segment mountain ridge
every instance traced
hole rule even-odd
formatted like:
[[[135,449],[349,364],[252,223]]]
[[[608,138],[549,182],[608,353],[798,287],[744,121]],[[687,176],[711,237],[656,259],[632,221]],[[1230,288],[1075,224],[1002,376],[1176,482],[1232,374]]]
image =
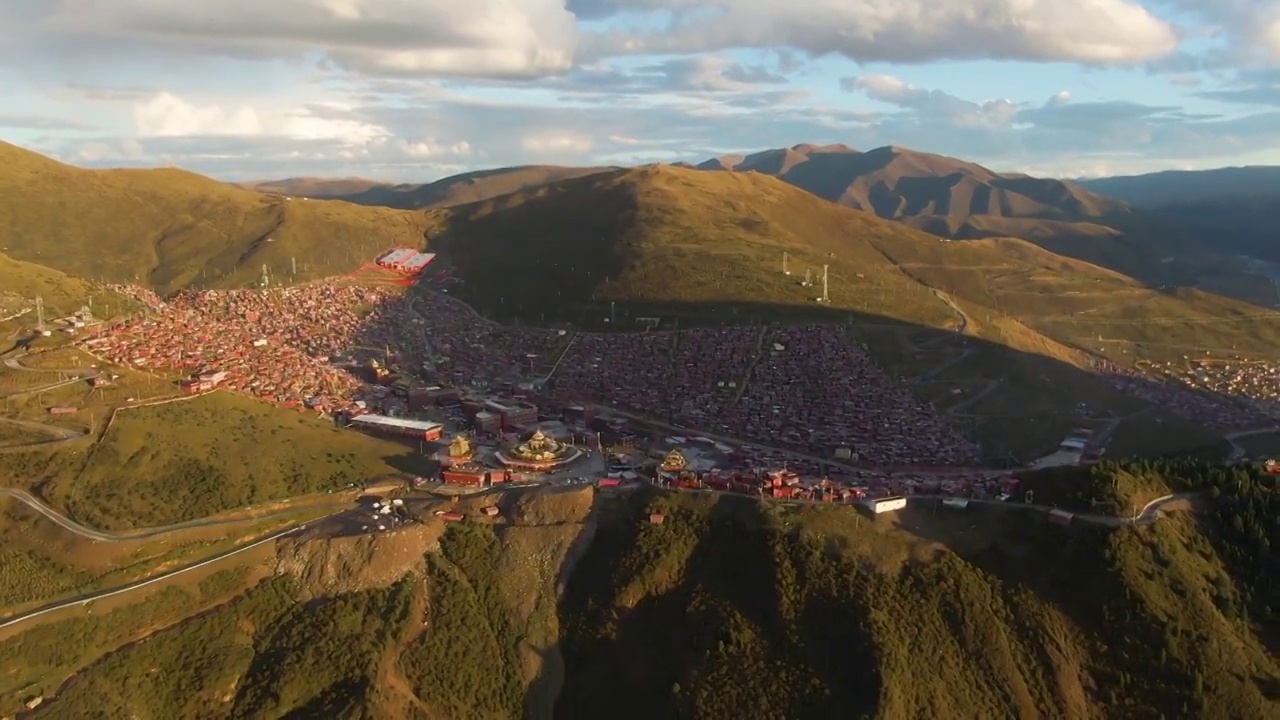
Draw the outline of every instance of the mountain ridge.
[[[299,281],[352,271],[387,247],[404,244],[421,245],[427,229],[423,215],[382,207],[365,207],[335,200],[298,201],[245,189],[177,168],[91,170],[74,167],[7,143],[0,143],[0,233],[12,238],[6,251],[13,259],[34,262],[84,279],[144,283],[165,294],[184,287],[242,286],[260,278],[264,264],[276,275],[290,275],[297,260]]]

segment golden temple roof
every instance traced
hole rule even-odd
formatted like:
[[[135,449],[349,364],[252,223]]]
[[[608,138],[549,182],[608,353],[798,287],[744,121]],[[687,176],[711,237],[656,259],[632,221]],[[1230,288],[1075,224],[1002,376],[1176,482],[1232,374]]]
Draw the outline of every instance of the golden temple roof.
[[[683,455],[677,450],[673,449],[667,454],[662,463],[662,468],[668,470],[675,470],[682,469],[688,464]]]
[[[472,450],[469,442],[464,436],[458,435],[451,442],[449,448],[449,455],[454,458],[465,457],[472,454]]]

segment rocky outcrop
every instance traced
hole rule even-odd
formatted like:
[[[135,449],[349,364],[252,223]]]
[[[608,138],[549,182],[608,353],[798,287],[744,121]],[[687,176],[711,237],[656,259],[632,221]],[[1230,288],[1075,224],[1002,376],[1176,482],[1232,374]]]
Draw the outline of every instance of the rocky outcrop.
[[[296,576],[306,599],[354,591],[388,586],[409,574],[421,574],[424,568],[424,554],[438,548],[438,540],[443,531],[443,523],[430,520],[422,523],[414,523],[392,531],[333,537],[300,536],[281,539],[277,544],[276,572]]]

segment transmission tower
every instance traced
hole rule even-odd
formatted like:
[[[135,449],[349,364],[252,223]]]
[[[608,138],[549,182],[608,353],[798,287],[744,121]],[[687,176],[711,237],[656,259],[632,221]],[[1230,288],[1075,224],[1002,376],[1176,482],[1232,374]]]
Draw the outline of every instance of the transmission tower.
[[[789,267],[788,263],[789,257],[787,252],[784,251],[782,261],[782,271],[784,275],[790,275]]]
[[[267,264],[262,264],[262,286],[264,289],[268,289],[270,280]]]
[[[811,269],[806,268],[806,272],[804,281],[802,286],[808,287],[812,285],[811,273]]]
[[[46,330],[44,319],[44,310],[43,301],[41,296],[37,296],[35,299],[37,318],[37,331],[43,334]]]
[[[291,257],[291,272],[292,276],[296,276],[297,272],[297,268],[296,257]]]
[[[822,286],[822,297],[821,302],[825,303],[829,303],[828,286],[828,265],[823,265]]]

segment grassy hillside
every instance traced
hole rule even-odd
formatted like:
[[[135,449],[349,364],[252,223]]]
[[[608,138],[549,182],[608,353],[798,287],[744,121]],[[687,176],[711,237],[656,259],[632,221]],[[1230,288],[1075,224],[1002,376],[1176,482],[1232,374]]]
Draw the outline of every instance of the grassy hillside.
[[[834,202],[896,220],[932,234],[953,239],[1018,237],[1063,255],[1111,268],[1156,284],[1196,284],[1207,256],[1220,252],[1215,236],[1164,218],[1160,212],[1137,212],[1095,187],[1064,180],[995,172],[968,161],[897,147],[881,147],[863,153],[842,145],[822,146],[800,145],[790,148],[713,159],[697,166],[702,169],[766,173]],[[1176,274],[1160,260],[1173,255],[1187,263],[1186,273]]]
[[[660,497],[626,523],[603,530],[572,581],[564,606],[571,632],[564,642],[569,679],[559,708],[589,716],[623,706],[631,717],[742,717],[753,713],[785,717],[951,717],[958,706],[978,717],[1190,717],[1214,708],[1219,717],[1262,717],[1277,711],[1279,667],[1266,648],[1278,625],[1256,600],[1274,592],[1268,569],[1238,558],[1264,558],[1258,542],[1238,550],[1238,534],[1277,537],[1264,518],[1276,500],[1274,489],[1255,478],[1247,488],[1225,482],[1212,512],[1200,521],[1177,517],[1142,531],[1052,527],[1039,517],[995,510],[991,513],[909,510],[896,520],[858,521],[838,510],[811,510],[800,516],[764,512],[753,503]],[[1253,509],[1242,527],[1228,514],[1243,504]],[[667,515],[663,526],[650,526],[643,517],[653,510]]]
[[[351,270],[392,244],[421,244],[426,227],[419,215],[383,208],[369,208],[340,202],[294,201],[241,189],[178,169],[89,171],[68,166],[0,142],[0,234],[7,238],[7,253],[15,259],[35,262],[79,277],[121,282],[142,282],[164,292],[187,286],[239,286],[256,280],[265,263],[281,281],[290,276],[290,258],[298,258],[298,281]]]
[[[1254,306],[1195,291],[1160,291],[1103,267],[1048,252],[1031,243],[1008,238],[949,243],[871,214],[837,206],[760,173],[707,173],[664,165],[577,178],[437,213],[447,230],[436,245],[468,280],[458,291],[483,312],[504,318],[581,320],[606,316],[609,301],[646,304],[643,314],[681,307],[719,305],[722,319],[745,319],[750,306],[767,306],[774,313],[813,314],[820,288],[800,286],[806,269],[817,279],[824,264],[829,265],[831,308],[929,327],[955,327],[957,313],[932,291],[938,289],[968,304],[972,323],[1005,316],[1056,340],[1121,357],[1121,352],[1170,353],[1192,346],[1268,351],[1280,340],[1280,315],[1261,312]],[[781,274],[783,254],[787,252],[791,276]]]
[[[612,300],[673,306],[701,303],[741,304],[766,303],[802,312],[813,309],[818,288],[801,288],[798,277],[807,269],[820,273],[822,264],[829,264],[833,305],[938,324],[950,318],[946,305],[893,267],[869,242],[873,237],[892,242],[931,242],[927,237],[866,214],[843,209],[762,175],[712,174],[658,165],[570,180],[447,211],[447,233],[438,245],[468,280],[463,293],[482,310],[499,316],[580,315],[582,306],[602,307]],[[788,253],[792,278],[781,273],[784,252]]]
[[[356,178],[331,179],[317,178],[295,178],[246,184],[249,189],[287,196],[323,199],[339,199],[363,205],[408,209],[442,208],[485,200],[550,183],[603,172],[614,168],[594,167],[519,166],[468,172],[427,183],[388,184]]]
[[[135,306],[130,300],[79,278],[72,277],[44,265],[17,260],[0,251],[0,344],[13,331],[34,326],[36,322],[35,299],[40,296],[44,304],[46,321],[68,316],[92,301],[96,313],[103,317],[127,314]]]
[[[297,177],[278,180],[238,183],[239,187],[260,192],[301,198],[324,199],[338,199],[378,187],[386,187],[386,183],[360,178],[330,178]]]
[[[411,449],[405,445],[338,428],[330,422],[233,394],[216,393],[185,401],[120,411],[111,427],[76,471],[68,473],[48,491],[83,523],[109,529],[149,527],[199,518],[240,507],[299,495],[338,489],[393,473]]]
[[[1275,481],[1252,473],[1200,470],[1189,480],[1206,490],[1198,513],[1176,512],[1147,528],[1057,527],[1035,512],[973,506],[961,511],[916,504],[892,517],[869,519],[848,508],[788,508],[740,498],[643,492],[628,499],[596,494],[593,527],[575,567],[565,568],[565,550],[538,555],[535,536],[552,528],[577,529],[584,517],[578,504],[450,527],[413,579],[300,603],[298,585],[280,575],[213,609],[114,650],[145,606],[162,618],[194,601],[170,590],[136,606],[48,624],[1,641],[0,648],[22,668],[55,666],[78,672],[36,718],[121,713],[142,719],[181,714],[194,717],[310,716],[436,718],[864,717],[891,720],[934,716],[1055,718],[1270,717],[1280,710],[1280,665],[1270,648],[1277,639],[1275,560],[1264,549],[1280,539],[1269,517],[1279,509]],[[557,597],[542,584],[556,576],[569,578],[550,616],[531,623],[520,602]],[[81,638],[102,657],[85,668],[68,655],[68,643],[40,643],[53,636]],[[543,650],[541,670],[522,661],[531,638],[550,628],[558,647]],[[202,581],[199,596],[210,598],[237,585],[233,576]],[[1128,473],[1158,476],[1172,468],[1128,466]],[[648,522],[651,512],[665,515],[661,526]],[[554,710],[535,701],[550,694]]]
[[[411,184],[370,188],[366,191],[345,196],[348,201],[362,204],[414,209],[440,208],[481,201],[559,181],[596,174],[611,169],[549,166],[523,166],[470,172],[420,185]]]

